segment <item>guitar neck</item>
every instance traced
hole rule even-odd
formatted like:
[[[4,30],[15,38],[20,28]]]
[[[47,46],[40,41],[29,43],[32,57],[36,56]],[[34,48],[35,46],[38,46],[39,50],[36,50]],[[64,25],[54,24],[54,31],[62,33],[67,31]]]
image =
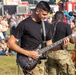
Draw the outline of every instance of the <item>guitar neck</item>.
[[[61,39],[54,43],[41,49],[39,50],[38,51],[39,54],[43,54],[45,52],[49,50],[62,43],[64,39],[63,37],[62,39]],[[72,34],[66,37],[70,38],[72,37]]]

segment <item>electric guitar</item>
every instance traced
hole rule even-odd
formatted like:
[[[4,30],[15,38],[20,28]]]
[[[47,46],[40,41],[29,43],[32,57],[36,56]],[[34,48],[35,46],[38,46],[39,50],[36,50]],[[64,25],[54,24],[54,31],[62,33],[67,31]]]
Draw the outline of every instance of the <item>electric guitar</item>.
[[[17,61],[23,69],[27,70],[28,71],[29,71],[35,68],[35,67],[38,63],[40,60],[40,58],[36,59],[31,58],[27,56],[20,54],[22,55],[18,55],[17,57]],[[58,41],[52,44],[41,49],[37,49],[36,51],[41,55],[45,52],[48,51],[58,45],[62,43],[64,39],[63,37],[62,39],[61,39]],[[72,38],[70,37],[75,37],[76,36],[76,32],[74,32],[74,33],[66,37]]]

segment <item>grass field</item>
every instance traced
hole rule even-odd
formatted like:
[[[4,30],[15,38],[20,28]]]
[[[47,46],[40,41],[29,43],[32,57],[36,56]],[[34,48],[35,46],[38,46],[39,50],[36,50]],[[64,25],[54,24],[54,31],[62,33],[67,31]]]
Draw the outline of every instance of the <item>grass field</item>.
[[[18,75],[18,67],[16,61],[16,56],[0,56],[0,75]],[[23,75],[21,68],[20,67],[21,74],[19,75]]]
[[[16,56],[0,56],[0,75],[18,75],[18,67],[16,61]],[[68,47],[69,50],[74,50],[74,45],[72,44],[71,43]],[[22,70],[20,67],[20,72],[21,74],[19,75],[23,75]]]

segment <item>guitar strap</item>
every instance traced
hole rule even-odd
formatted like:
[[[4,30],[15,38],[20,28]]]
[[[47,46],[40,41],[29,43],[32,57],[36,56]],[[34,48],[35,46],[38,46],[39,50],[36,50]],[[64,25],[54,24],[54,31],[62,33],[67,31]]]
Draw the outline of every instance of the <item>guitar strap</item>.
[[[45,24],[43,20],[42,22],[42,33],[43,37],[41,38],[43,38],[43,42],[42,46],[45,47],[46,45],[45,46],[46,39],[46,35]],[[43,56],[40,56],[40,59],[46,59],[47,57],[47,52],[46,52],[41,55]]]
[[[43,35],[43,43],[47,42],[46,41],[46,34],[45,25],[44,21],[42,21],[42,25]]]
[[[52,33],[53,37],[52,35],[52,41],[55,34],[57,25],[58,21],[57,23],[53,23],[54,26],[53,31],[53,35]]]

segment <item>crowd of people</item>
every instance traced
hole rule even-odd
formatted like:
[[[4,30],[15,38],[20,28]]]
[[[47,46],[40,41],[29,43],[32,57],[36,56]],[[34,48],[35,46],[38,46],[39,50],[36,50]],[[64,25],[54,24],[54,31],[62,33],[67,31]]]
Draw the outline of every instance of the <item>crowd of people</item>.
[[[16,15],[17,14],[7,15],[6,13],[4,16],[0,15],[0,55],[11,55],[12,53],[11,49],[8,48],[8,46],[7,46],[7,42],[11,34],[12,34],[12,31],[14,31],[15,27],[17,27],[18,23],[21,22],[25,18],[23,15]],[[7,48],[8,48],[8,49]]]
[[[32,12],[32,14],[30,16],[26,17],[22,15],[20,16],[16,14],[16,13],[10,16],[7,15],[9,14],[5,14],[5,16],[0,16],[0,55],[10,55],[10,52],[12,55],[12,51],[17,52],[17,61],[18,63],[21,67],[23,71],[24,75],[70,75],[75,75],[75,69],[74,64],[71,58],[71,54],[67,51],[67,47],[69,43],[69,42],[74,44],[75,42],[76,44],[76,39],[75,37],[69,38],[67,36],[71,35],[76,24],[76,17],[72,16],[66,14],[66,11],[60,11],[54,12],[54,10],[53,9],[50,13],[50,7],[47,2],[43,1],[40,1],[37,5],[34,12]],[[45,65],[45,69],[44,69],[46,73],[44,73],[43,69],[41,73],[40,68],[42,63],[39,63],[32,68],[32,70],[29,69],[29,66],[31,69],[31,66],[36,62],[33,62],[40,58],[40,56],[38,52],[36,51],[37,47],[41,48],[46,47],[56,42],[63,38],[65,39],[61,43],[57,45],[53,48],[46,52],[47,54],[47,59],[44,63]],[[67,65],[68,67],[68,74],[67,73]],[[8,30],[10,30],[10,33],[8,33]],[[42,62],[44,59],[42,58],[40,59],[43,59]],[[40,61],[42,60],[38,60]]]

